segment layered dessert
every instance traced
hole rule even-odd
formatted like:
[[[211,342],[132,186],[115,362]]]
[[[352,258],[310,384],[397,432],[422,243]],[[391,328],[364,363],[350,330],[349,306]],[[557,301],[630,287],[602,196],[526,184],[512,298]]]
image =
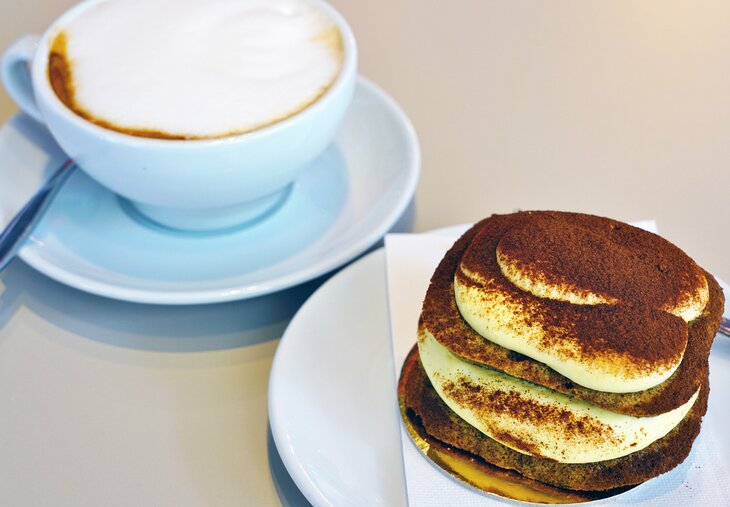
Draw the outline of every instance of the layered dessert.
[[[434,273],[424,301],[418,331],[418,345],[406,362],[400,381],[405,409],[430,439],[492,465],[553,487],[588,492],[615,490],[636,485],[674,468],[688,456],[707,408],[709,351],[721,317],[724,299],[717,281],[676,246],[656,235],[608,218],[564,212],[522,212],[489,217],[468,230],[450,249]]]

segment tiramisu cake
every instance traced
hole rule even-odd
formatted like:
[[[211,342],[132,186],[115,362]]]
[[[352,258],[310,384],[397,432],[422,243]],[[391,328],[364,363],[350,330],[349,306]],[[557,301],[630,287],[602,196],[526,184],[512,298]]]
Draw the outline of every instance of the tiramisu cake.
[[[720,320],[725,299],[716,281],[676,246],[656,235],[608,218],[565,212],[522,212],[489,217],[468,230],[450,249],[434,273],[423,304],[416,347],[407,360],[400,382],[405,408],[429,438],[537,482],[571,490],[602,491],[636,485],[673,468],[687,458],[708,404],[708,354]]]

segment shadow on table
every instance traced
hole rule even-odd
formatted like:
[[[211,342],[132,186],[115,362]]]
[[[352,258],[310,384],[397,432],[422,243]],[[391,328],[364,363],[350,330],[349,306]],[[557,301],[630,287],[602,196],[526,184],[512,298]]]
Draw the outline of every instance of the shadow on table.
[[[20,308],[24,307],[51,323],[71,333],[100,343],[133,349],[168,352],[194,352],[226,349],[253,345],[280,337],[288,322],[307,297],[324,281],[324,277],[278,293],[242,301],[218,304],[187,306],[148,305],[124,302],[88,294],[65,286],[41,275],[22,262],[15,262],[0,279],[5,288],[0,294],[0,328],[4,327]]]
[[[332,273],[295,287],[265,296],[234,302],[203,305],[158,305],[140,304],[114,300],[86,293],[63,285],[40,274],[21,261],[16,259],[0,276],[0,332],[21,308],[39,315],[44,320],[74,335],[105,344],[131,349],[166,352],[193,352],[219,350],[250,346],[281,337],[286,325],[304,302]],[[412,230],[415,206],[412,202],[391,231],[403,232]],[[371,251],[383,245],[382,241],[367,250]]]
[[[267,443],[269,466],[272,478],[278,495],[283,507],[311,507],[311,503],[308,501],[297,487],[284,465],[274,441],[270,426],[267,428]]]
[[[244,496],[246,485],[240,478],[242,456],[252,452],[267,452],[270,466],[256,471],[255,480],[266,481],[269,474],[283,506],[310,506],[291,478],[282,462],[267,424],[265,383],[276,344],[290,320],[309,295],[327,279],[329,275],[278,293],[248,300],[209,305],[181,306],[144,305],[113,300],[85,293],[58,283],[37,272],[17,259],[0,277],[0,343],[10,335],[22,344],[26,331],[36,339],[36,352],[46,357],[58,347],[45,348],[43,339],[84,356],[67,371],[66,384],[90,408],[103,401],[105,410],[96,413],[108,415],[121,406],[130,408],[122,411],[129,419],[102,419],[103,423],[128,433],[156,431],[170,439],[188,479],[202,496],[214,503],[222,486]],[[412,229],[414,208],[412,204],[393,230],[403,232]],[[122,395],[110,399],[109,385]],[[167,420],[155,414],[158,409],[172,416]],[[115,378],[98,380],[108,369]],[[141,386],[151,387],[134,395],[129,392]],[[140,423],[145,420],[156,426],[141,428]],[[119,368],[119,363],[131,364],[135,368]],[[87,361],[87,357],[98,357],[104,361]],[[206,419],[215,410],[216,420]],[[97,430],[92,420],[87,427]],[[135,383],[120,383],[131,378]],[[188,375],[195,368],[197,375]]]

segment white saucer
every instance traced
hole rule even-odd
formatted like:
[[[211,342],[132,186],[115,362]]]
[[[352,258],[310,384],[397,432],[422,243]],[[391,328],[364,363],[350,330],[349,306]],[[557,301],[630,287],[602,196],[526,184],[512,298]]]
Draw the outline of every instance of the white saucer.
[[[341,271],[320,287],[300,309],[288,327],[277,349],[269,382],[269,418],[272,434],[283,463],[299,489],[315,507],[336,505],[391,506],[407,506],[401,442],[400,417],[396,397],[392,346],[390,337],[384,251],[379,249]],[[710,357],[712,387],[730,384],[730,340],[718,335]],[[730,426],[730,411],[727,390],[713,389],[710,394],[710,408],[703,424],[719,429]],[[714,431],[724,456],[730,456],[730,436],[721,431]],[[516,505],[516,503],[480,494],[481,505]],[[635,496],[613,497],[631,505],[646,505]],[[464,228],[438,231],[443,234]],[[730,310],[729,300],[725,312]]]
[[[343,265],[377,242],[401,216],[414,195],[420,168],[420,152],[414,128],[394,100],[372,83],[360,77],[351,108],[332,145],[294,184],[289,197],[279,210],[259,223],[223,234],[174,233],[134,217],[117,197],[80,172],[73,174],[19,256],[45,275],[84,291],[122,300],[163,304],[189,304],[228,301],[266,294],[307,281]],[[42,173],[58,166],[65,157],[43,127],[19,113],[0,130],[0,225],[4,224],[42,180]]]

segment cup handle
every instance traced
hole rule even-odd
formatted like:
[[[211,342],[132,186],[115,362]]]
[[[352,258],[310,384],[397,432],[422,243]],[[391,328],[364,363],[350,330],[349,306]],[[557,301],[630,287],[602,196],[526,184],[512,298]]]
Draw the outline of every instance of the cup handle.
[[[4,85],[10,96],[23,111],[36,120],[40,122],[44,121],[36,102],[31,77],[30,66],[37,49],[40,38],[36,35],[27,35],[22,37],[6,50],[0,63],[0,74]]]

